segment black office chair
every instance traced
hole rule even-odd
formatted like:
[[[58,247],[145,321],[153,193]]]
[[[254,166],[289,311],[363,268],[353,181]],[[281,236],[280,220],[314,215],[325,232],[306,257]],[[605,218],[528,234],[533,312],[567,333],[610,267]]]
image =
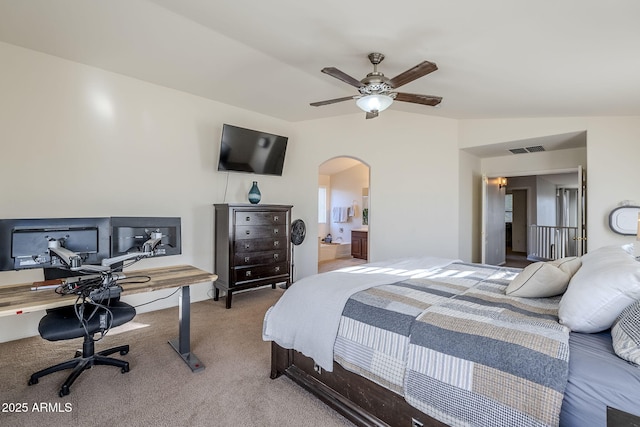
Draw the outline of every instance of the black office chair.
[[[121,301],[112,301],[107,305],[97,305],[87,302],[83,304],[68,306],[47,310],[47,314],[41,319],[38,329],[42,338],[51,341],[66,340],[75,338],[84,337],[82,354],[78,350],[74,359],[47,368],[32,374],[27,385],[37,384],[40,377],[65,369],[73,369],[58,393],[60,397],[70,394],[70,387],[83,371],[90,368],[94,365],[110,365],[120,367],[123,374],[129,371],[129,362],[107,356],[117,352],[125,356],[129,351],[129,345],[124,345],[95,353],[95,345],[94,334],[101,333],[109,328],[121,325],[133,319],[137,313],[134,307]],[[79,320],[76,310],[81,310],[85,323]]]

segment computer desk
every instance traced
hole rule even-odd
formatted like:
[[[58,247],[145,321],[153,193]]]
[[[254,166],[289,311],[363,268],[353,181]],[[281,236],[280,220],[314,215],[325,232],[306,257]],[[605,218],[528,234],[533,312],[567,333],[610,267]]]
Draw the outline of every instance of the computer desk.
[[[190,285],[217,280],[217,276],[189,265],[179,265],[177,266],[163,267],[141,270],[124,271],[126,277],[141,276],[148,276],[150,280],[143,283],[126,283],[127,279],[123,279],[120,283],[123,289],[122,295],[127,295],[169,288],[180,287],[179,310],[179,336],[168,342],[194,372],[202,370],[205,366],[190,350]],[[25,283],[0,286],[0,317],[39,311],[73,304],[78,295],[60,295],[55,293],[54,289],[31,290],[33,283]]]

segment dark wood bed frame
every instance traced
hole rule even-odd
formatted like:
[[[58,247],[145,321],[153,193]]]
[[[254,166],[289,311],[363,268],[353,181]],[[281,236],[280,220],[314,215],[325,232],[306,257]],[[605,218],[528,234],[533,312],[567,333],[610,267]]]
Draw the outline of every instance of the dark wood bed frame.
[[[426,415],[407,403],[401,396],[375,383],[345,369],[334,361],[333,372],[327,372],[316,365],[313,360],[296,351],[282,348],[272,341],[271,364],[271,378],[274,379],[283,374],[299,384],[346,418],[358,426],[442,427],[446,425]]]
[[[272,342],[271,367],[271,378],[274,379],[283,374],[299,384],[346,418],[358,426],[442,427],[446,425],[421,412],[406,402],[402,397],[391,391],[356,374],[346,370],[334,361],[333,372],[327,372],[316,365],[313,360],[296,351],[285,349]],[[640,426],[640,417],[607,406],[607,427],[629,427]]]

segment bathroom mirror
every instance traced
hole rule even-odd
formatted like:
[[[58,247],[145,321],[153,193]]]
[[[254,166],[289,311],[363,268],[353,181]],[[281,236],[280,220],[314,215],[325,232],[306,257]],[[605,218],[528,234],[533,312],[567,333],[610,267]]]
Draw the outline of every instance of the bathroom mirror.
[[[369,205],[368,201],[369,197],[369,188],[363,188],[362,191],[362,224],[364,225],[368,225],[369,211]]]

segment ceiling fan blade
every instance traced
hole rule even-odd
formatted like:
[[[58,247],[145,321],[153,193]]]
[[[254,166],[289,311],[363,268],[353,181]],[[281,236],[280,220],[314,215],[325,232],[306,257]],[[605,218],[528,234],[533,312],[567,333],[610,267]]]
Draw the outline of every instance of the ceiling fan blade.
[[[423,61],[423,62],[391,79],[388,83],[392,88],[397,88],[410,82],[426,75],[438,69],[436,64],[428,61]]]
[[[364,86],[363,83],[334,67],[326,67],[320,71],[344,82],[357,88]]]
[[[322,106],[345,101],[354,99],[355,96],[347,96],[349,97],[345,97],[328,100],[317,102],[310,103],[311,106]]]
[[[434,106],[438,105],[442,101],[442,97],[426,95],[415,94],[407,93],[397,93],[395,99],[397,101],[407,102],[421,104],[425,105]]]
[[[366,115],[366,119],[370,119],[378,117],[379,114],[378,111],[375,111],[371,112],[367,112]]]

